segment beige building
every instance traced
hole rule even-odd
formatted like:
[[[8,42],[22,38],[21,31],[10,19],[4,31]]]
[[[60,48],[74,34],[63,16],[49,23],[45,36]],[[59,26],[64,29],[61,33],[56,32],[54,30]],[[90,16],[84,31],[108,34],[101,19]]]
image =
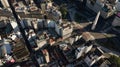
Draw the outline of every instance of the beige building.
[[[51,62],[50,61],[50,59],[48,51],[45,49],[43,50],[42,51],[44,56],[47,63]]]
[[[1,4],[2,3],[4,8],[8,8],[9,6],[8,1],[6,0],[1,0]]]
[[[105,19],[109,17],[114,14],[115,10],[115,5],[117,2],[117,0],[108,0],[110,1],[106,0],[87,0],[86,6],[92,10],[97,13],[100,11],[101,12],[101,16]]]

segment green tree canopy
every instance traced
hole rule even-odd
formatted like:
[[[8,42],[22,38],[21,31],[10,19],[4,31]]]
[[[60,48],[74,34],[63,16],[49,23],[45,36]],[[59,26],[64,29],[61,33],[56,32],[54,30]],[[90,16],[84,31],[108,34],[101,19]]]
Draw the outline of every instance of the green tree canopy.
[[[68,12],[68,10],[65,4],[63,4],[60,6],[60,10],[62,14],[62,18],[65,19]]]
[[[112,55],[109,59],[111,63],[115,64],[117,67],[120,67],[120,57],[117,57]]]

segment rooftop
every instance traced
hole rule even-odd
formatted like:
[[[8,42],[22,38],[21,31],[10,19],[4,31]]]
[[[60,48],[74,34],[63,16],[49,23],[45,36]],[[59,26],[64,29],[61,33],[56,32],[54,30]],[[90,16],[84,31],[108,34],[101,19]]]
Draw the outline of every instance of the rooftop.
[[[84,32],[82,35],[83,39],[87,41],[92,40],[94,40],[94,37],[91,36],[89,32]]]
[[[90,66],[91,66],[96,62],[102,58],[103,52],[100,48],[96,47],[93,47],[90,52],[89,51],[86,55],[86,58],[83,60]]]
[[[66,29],[72,28],[72,24],[71,26],[70,22],[62,22],[61,24],[57,24],[65,30]]]
[[[95,63],[92,67],[98,66],[103,67],[109,67],[111,64],[108,60],[103,58],[104,59],[101,59]]]

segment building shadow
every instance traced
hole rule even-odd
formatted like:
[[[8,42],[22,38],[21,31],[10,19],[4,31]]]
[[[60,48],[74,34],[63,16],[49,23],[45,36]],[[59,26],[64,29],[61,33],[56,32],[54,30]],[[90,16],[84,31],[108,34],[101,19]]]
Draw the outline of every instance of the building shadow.
[[[110,36],[113,34],[103,35],[105,34],[96,36],[95,42],[96,42],[100,45],[109,49],[112,51],[120,52],[120,48],[119,50],[120,44],[120,40],[118,40],[118,36],[116,35]]]

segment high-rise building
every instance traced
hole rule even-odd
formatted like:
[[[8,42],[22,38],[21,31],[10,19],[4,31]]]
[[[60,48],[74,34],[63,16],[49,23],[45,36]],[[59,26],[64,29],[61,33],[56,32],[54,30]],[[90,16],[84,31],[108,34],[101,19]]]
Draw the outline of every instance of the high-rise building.
[[[97,13],[100,11],[101,14],[100,15],[105,19],[109,17],[114,14],[115,10],[115,4],[119,1],[115,0],[87,0],[86,6],[92,10]]]
[[[25,45],[25,44],[22,39],[17,39],[16,45],[13,47],[13,51],[14,57],[16,61],[21,61],[22,59],[26,59],[29,55],[30,54],[26,46]]]
[[[6,0],[0,0],[4,8],[8,8],[9,6],[8,1]]]

